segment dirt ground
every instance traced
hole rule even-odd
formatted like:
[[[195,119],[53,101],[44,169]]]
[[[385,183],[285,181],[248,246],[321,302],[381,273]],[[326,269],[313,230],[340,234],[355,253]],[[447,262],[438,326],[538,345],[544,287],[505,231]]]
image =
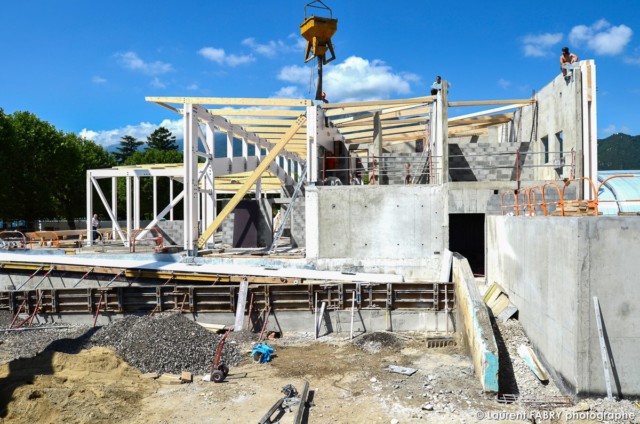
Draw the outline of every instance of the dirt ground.
[[[499,414],[522,412],[522,405],[497,403],[495,395],[483,394],[470,360],[458,347],[428,348],[424,339],[393,335],[396,345],[372,342],[356,344],[337,336],[326,336],[317,341],[307,334],[291,334],[269,342],[276,354],[268,364],[256,364],[249,359],[251,341],[240,346],[247,359],[231,369],[226,381],[219,383],[202,381],[202,376],[195,376],[193,383],[171,385],[147,378],[123,361],[110,348],[96,347],[74,353],[44,352],[32,358],[12,360],[0,366],[0,423],[214,423],[256,423],[282,395],[281,389],[290,383],[301,392],[305,381],[309,381],[309,403],[303,423],[399,423],[563,422],[568,420],[544,420],[527,416],[509,420]],[[386,368],[390,365],[414,368],[418,371],[410,376],[389,372]],[[565,410],[597,411],[594,402],[571,407]],[[284,424],[293,422],[294,413],[284,412],[279,421]],[[629,420],[611,420],[607,422],[638,422],[638,418]],[[580,420],[576,422],[604,422]]]
[[[455,348],[426,349],[424,341],[402,340],[400,349],[371,344],[360,348],[341,339],[328,337],[318,343],[306,335],[281,338],[269,342],[275,349],[275,355],[268,364],[257,364],[249,359],[250,342],[242,346],[248,359],[239,366],[233,367],[224,383],[205,382],[197,375],[192,384],[166,385],[152,379],[141,378],[141,373],[128,365],[108,348],[96,347],[73,354],[47,351],[33,358],[15,360],[0,366],[0,400],[2,408],[0,423],[91,423],[95,422],[148,423],[232,423],[257,422],[282,395],[281,389],[289,383],[302,392],[305,380],[309,382],[311,406],[308,410],[304,422],[317,423],[388,423],[395,419],[399,422],[417,422],[428,417],[429,422],[448,422],[453,418],[471,417],[470,412],[475,407],[481,408],[494,402],[481,393],[479,385],[473,376],[471,362]],[[384,370],[390,364],[418,369],[414,375],[406,376]],[[293,413],[285,413],[281,418],[282,424],[293,421]],[[421,408],[427,403],[441,411],[426,411]]]

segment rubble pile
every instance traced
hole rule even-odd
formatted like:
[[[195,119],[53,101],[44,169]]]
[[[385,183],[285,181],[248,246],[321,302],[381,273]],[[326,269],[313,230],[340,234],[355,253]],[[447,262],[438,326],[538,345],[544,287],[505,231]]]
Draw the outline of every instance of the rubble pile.
[[[523,345],[530,346],[530,342],[524,331],[521,323],[517,320],[512,319],[505,322],[496,319],[496,324],[499,330],[500,337],[497,341],[499,345],[503,344],[507,354],[501,354],[499,357],[508,363],[500,362],[500,388],[502,393],[516,394],[523,399],[533,399],[543,397],[551,397],[562,396],[561,392],[555,384],[552,379],[548,382],[542,383],[531,370],[517,352],[518,346]]]
[[[384,349],[400,349],[402,345],[401,341],[393,333],[383,332],[374,332],[372,333],[368,333],[355,339],[353,343],[356,347],[370,354],[375,354]]]
[[[92,339],[94,345],[111,347],[128,363],[145,373],[152,372],[177,374],[183,371],[188,371],[194,374],[205,374],[210,372],[221,336],[209,331],[180,314],[172,313],[165,313],[152,316],[129,316],[115,322],[97,332]],[[224,346],[221,361],[230,366],[237,365],[243,358],[234,340],[227,340]]]
[[[2,348],[0,352],[0,363],[8,362],[15,359],[26,358],[31,358],[46,350],[67,353],[75,353],[81,349],[87,338],[91,336],[90,326],[61,326],[55,329],[56,325],[47,324],[47,329],[32,330],[28,329],[15,331],[4,331],[0,332],[0,344]]]

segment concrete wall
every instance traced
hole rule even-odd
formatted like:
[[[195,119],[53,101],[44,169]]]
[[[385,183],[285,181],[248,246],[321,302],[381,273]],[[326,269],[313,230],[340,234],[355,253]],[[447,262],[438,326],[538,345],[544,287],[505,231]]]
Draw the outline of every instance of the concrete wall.
[[[640,328],[637,324],[640,301],[640,287],[633,276],[637,274],[636,252],[640,251],[640,220],[630,217],[535,217],[487,216],[486,226],[487,256],[487,283],[500,283],[508,292],[510,299],[519,309],[519,318],[537,351],[560,382],[579,395],[603,395],[606,391],[592,296],[598,296],[622,394],[626,396],[640,396],[640,365],[637,360],[637,353],[640,349]],[[611,378],[616,393],[615,379]]]
[[[487,306],[483,301],[475,282],[468,260],[454,252],[452,267],[452,274],[455,285],[456,307],[456,330],[472,358],[476,375],[480,381],[484,390],[488,392],[498,392],[498,374],[499,368],[497,344],[494,337]]]
[[[400,273],[404,264],[411,266],[416,263],[424,270],[420,278],[435,278],[439,274],[440,256],[448,242],[448,217],[446,213],[446,190],[443,186],[405,185],[401,186],[364,186],[308,187],[306,191],[306,250],[307,258],[318,263],[343,262],[358,266],[369,263],[379,268],[388,263],[394,263]]]

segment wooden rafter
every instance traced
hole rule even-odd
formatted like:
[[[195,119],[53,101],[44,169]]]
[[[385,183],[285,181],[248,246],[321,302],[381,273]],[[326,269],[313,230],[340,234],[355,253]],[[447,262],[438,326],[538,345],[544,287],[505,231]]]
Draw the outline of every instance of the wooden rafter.
[[[151,97],[146,97],[146,101],[158,103],[189,104],[212,105],[228,105],[249,106],[294,107],[301,107],[312,106],[313,102],[311,100],[297,99],[260,98],[227,98],[205,97]]]

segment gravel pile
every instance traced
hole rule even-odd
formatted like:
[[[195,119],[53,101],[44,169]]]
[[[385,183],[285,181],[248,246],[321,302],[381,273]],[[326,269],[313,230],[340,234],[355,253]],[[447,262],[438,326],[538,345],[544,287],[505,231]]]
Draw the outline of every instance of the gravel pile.
[[[90,337],[93,331],[89,326],[59,326],[62,328],[52,328],[33,330],[32,329],[20,331],[0,331],[0,362],[7,362],[21,358],[31,358],[46,350],[59,352],[72,353],[78,352]],[[50,324],[46,324],[47,327],[55,327],[55,325]]]
[[[115,322],[97,332],[92,338],[92,344],[111,347],[128,363],[143,372],[171,373],[176,374],[187,371],[197,374],[205,374],[210,372],[218,344],[222,336],[209,331],[180,314],[168,313],[152,316],[129,316]],[[221,361],[230,366],[237,365],[243,358],[239,351],[237,342],[228,339],[224,347]]]
[[[375,332],[371,333],[367,333],[360,337],[356,338],[353,342],[354,346],[370,354],[375,354],[384,349],[399,349],[403,346],[401,342],[394,334],[386,332]]]

